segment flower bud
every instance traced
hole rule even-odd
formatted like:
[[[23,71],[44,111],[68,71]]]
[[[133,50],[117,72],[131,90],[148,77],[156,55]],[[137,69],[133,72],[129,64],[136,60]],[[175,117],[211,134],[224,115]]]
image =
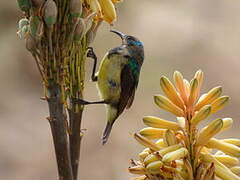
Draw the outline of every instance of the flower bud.
[[[151,116],[147,116],[143,118],[143,120],[144,124],[145,124],[151,127],[158,128],[168,129],[175,130],[179,130],[181,129],[179,125],[176,122],[164,120],[165,119],[161,119],[157,117]]]
[[[160,85],[162,89],[168,98],[176,105],[182,109],[184,109],[184,103],[182,99],[181,99],[172,83],[169,80],[169,79],[164,76],[163,75],[160,79]]]
[[[30,19],[30,34],[31,34],[33,38],[38,39],[40,39],[42,37],[43,33],[43,27],[44,29],[43,23],[39,17],[37,16],[31,16]]]
[[[177,88],[180,94],[180,95],[185,103],[186,105],[188,97],[184,81],[182,74],[178,71],[175,71],[173,77]]]
[[[166,130],[164,133],[163,140],[165,145],[168,146],[169,146],[177,144],[177,140],[173,131],[169,130]]]
[[[199,89],[199,91],[201,87],[203,82],[203,78],[204,74],[203,74],[202,70],[198,70],[195,74],[194,78],[196,78],[198,82]]]
[[[144,129],[140,130],[139,134],[149,139],[155,139],[162,138],[164,133],[166,130],[164,129],[154,128],[149,127],[145,128],[142,128]]]
[[[18,4],[19,7],[21,11],[28,12],[29,12],[29,11],[31,7],[31,1],[29,0],[17,0]]]
[[[82,2],[79,0],[70,0],[70,10],[69,8],[71,18],[77,17],[75,18],[80,18],[82,13]]]
[[[235,166],[239,164],[239,160],[237,158],[227,155],[214,155],[214,159],[215,157],[218,161],[227,166],[231,166],[229,167]]]
[[[146,170],[147,168],[147,172],[148,171],[152,174],[159,174],[160,173],[160,169],[163,165],[164,164],[160,161],[155,161],[147,165]]]
[[[44,16],[43,14],[44,20],[45,22],[48,27],[51,27],[56,23],[57,19],[57,8],[56,3],[52,0],[47,0],[44,5],[43,9],[44,11]]]
[[[223,96],[216,99],[216,100],[211,103],[212,108],[211,113],[215,113],[220,110],[226,105],[229,100],[229,97],[227,96]]]
[[[149,154],[150,153],[144,151],[138,154],[138,155],[140,159],[140,160],[144,161],[144,160]]]
[[[102,16],[102,10],[100,4],[98,0],[87,0],[87,2],[89,5],[91,10],[96,13],[100,16]]]
[[[206,105],[210,104],[220,96],[222,92],[222,88],[223,87],[219,86],[217,87],[216,87],[212,89],[206,94],[200,97],[199,102],[197,102],[195,109],[197,110],[201,109],[204,105]]]
[[[226,130],[230,128],[232,126],[233,122],[232,118],[225,118],[221,119],[223,120],[223,126],[221,130],[222,131]]]
[[[20,29],[19,29],[17,33],[20,39],[26,38],[26,37],[29,33],[30,30],[29,25],[26,25],[24,26]]]
[[[158,154],[160,153],[151,153],[153,154],[149,154],[144,160],[144,165],[147,165],[152,162],[157,161],[162,159],[162,157]]]
[[[153,142],[144,137],[139,134],[135,133],[134,136],[134,137],[138,142],[144,146],[149,148],[155,151],[158,151],[160,148]]]
[[[143,175],[147,172],[145,172],[145,168],[139,165],[137,166],[129,167],[128,169],[130,173],[135,174]]]
[[[104,20],[110,24],[112,24],[116,19],[116,11],[114,5],[111,0],[100,0],[99,2],[102,10],[103,18]]]
[[[178,149],[175,151],[170,152],[164,155],[162,159],[163,162],[169,162],[180,159],[184,158],[186,155],[187,157],[188,151],[186,148],[181,148],[179,149]]]
[[[169,99],[161,95],[155,95],[154,98],[155,103],[161,108],[174,114],[177,116],[181,117],[184,116],[184,113],[182,109],[181,109],[170,101]]]
[[[174,145],[173,145],[163,148],[157,152],[161,155],[159,156],[163,156],[168,153],[176,150],[182,147],[182,145],[180,144],[176,144]]]
[[[221,130],[223,126],[223,122],[222,119],[217,119],[213,121],[207,126],[201,130],[197,139],[196,145],[199,145],[200,146],[205,144],[208,143],[209,139],[213,137],[215,135]]]
[[[206,145],[209,148],[217,149],[231,156],[240,157],[240,149],[239,147],[232,144],[227,143],[214,138],[211,138]]]
[[[232,144],[238,146],[240,146],[240,139],[234,138],[227,138],[229,139],[225,139],[221,140],[221,141]]]
[[[208,117],[211,113],[211,105],[206,105],[198,111],[193,117],[191,120],[191,121],[193,125],[197,125],[197,124]]]
[[[199,95],[199,84],[197,79],[193,79],[190,84],[190,93],[188,101],[188,105],[190,106],[194,105]]]
[[[18,24],[18,28],[19,30],[23,28],[24,26],[29,25],[29,20],[26,18],[21,18],[23,19],[19,20]]]

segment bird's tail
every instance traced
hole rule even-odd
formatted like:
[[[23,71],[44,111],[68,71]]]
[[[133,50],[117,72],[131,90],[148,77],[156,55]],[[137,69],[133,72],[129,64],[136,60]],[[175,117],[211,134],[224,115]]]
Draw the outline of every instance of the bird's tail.
[[[113,125],[118,116],[118,112],[117,108],[111,105],[107,105],[107,124],[104,131],[102,138],[102,143],[103,145],[106,144],[107,141],[111,132],[112,128]]]
[[[113,123],[111,123],[108,121],[104,131],[102,139],[102,143],[103,145],[106,144],[106,143],[108,139],[112,129]]]

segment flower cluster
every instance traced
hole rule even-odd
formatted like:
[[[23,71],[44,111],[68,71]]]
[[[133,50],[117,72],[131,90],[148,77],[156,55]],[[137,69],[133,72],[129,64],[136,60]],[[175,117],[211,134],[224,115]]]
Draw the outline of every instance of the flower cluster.
[[[135,139],[141,144],[146,147],[139,155],[139,161],[132,160],[132,165],[129,169],[130,173],[143,175],[132,179],[137,180],[157,180],[168,179],[203,180],[207,179],[240,180],[240,167],[238,158],[240,157],[240,139],[217,139],[213,137],[217,134],[230,128],[233,122],[232,118],[219,118],[212,121],[202,129],[197,128],[198,125],[212,114],[217,112],[223,108],[229,100],[229,96],[221,96],[222,91],[222,87],[216,87],[199,97],[201,87],[203,80],[203,72],[199,69],[191,81],[184,79],[181,73],[177,71],[174,74],[175,87],[164,75],[160,80],[160,85],[166,97],[161,95],[154,95],[154,101],[160,108],[172,113],[176,116],[176,122],[162,119],[157,117],[147,116],[143,118],[143,122],[150,127],[144,128],[134,135]]]
[[[60,86],[62,91],[63,101],[66,102],[67,97],[79,97],[83,88],[84,74],[84,65],[88,48],[90,44],[94,41],[97,31],[102,22],[105,21],[112,25],[117,18],[115,6],[121,0],[17,0],[20,9],[25,16],[19,21],[18,34],[20,38],[25,39],[26,47],[33,56],[36,62],[45,86],[45,87],[49,87],[49,79]]]

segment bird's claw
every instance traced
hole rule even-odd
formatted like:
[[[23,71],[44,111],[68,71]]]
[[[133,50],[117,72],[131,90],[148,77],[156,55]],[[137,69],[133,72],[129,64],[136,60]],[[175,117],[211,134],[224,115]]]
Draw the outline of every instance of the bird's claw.
[[[88,47],[87,50],[88,48],[87,57],[89,57],[95,59],[97,58],[95,53],[94,52],[93,47]]]
[[[86,105],[90,103],[81,99],[73,98],[72,101],[72,103],[80,104],[81,105]]]

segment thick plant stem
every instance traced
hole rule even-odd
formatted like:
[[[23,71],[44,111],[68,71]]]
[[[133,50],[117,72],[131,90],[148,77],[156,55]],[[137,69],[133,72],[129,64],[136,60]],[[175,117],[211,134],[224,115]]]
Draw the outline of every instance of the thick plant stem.
[[[70,136],[69,134],[70,144],[71,159],[73,174],[74,180],[77,180],[78,174],[79,160],[80,156],[81,144],[83,133],[81,132],[81,128],[82,116],[83,108],[82,108],[78,110],[79,105],[75,104],[76,103],[71,102],[71,108],[69,111],[70,130]]]
[[[61,101],[61,93],[59,85],[51,81],[49,81],[48,89],[49,95],[48,99],[49,110],[50,114],[49,121],[51,128],[54,144],[58,168],[59,180],[73,180],[72,168],[71,164],[70,153],[68,142],[67,127],[67,123],[66,116],[64,113],[64,109],[63,105]]]
[[[81,142],[82,140],[83,134],[81,130],[82,115],[84,107],[82,105],[75,103],[73,99],[78,98],[83,98],[84,85],[85,73],[85,67],[86,53],[87,49],[86,47],[86,43],[83,43],[81,48],[80,50],[80,47],[75,48],[77,49],[76,54],[72,56],[71,63],[75,65],[71,68],[72,76],[71,74],[72,80],[72,89],[73,90],[69,91],[73,93],[70,95],[70,105],[68,110],[69,116],[70,131],[69,135],[70,145],[71,160],[73,173],[74,180],[77,180],[78,174],[78,170],[80,159]]]

